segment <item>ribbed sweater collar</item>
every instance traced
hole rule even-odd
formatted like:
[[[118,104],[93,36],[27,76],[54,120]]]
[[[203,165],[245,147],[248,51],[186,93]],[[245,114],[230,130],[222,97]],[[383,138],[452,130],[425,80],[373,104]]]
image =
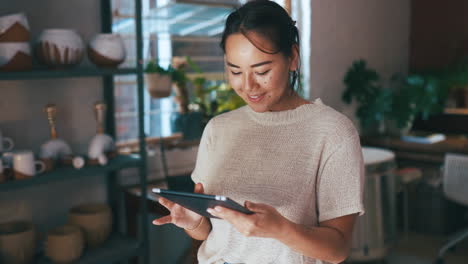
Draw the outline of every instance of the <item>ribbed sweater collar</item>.
[[[245,110],[252,119],[257,122],[264,125],[274,125],[289,124],[301,121],[305,119],[309,116],[310,111],[317,109],[318,105],[322,105],[321,99],[316,99],[313,103],[300,105],[300,106],[294,109],[282,111],[266,112],[262,112],[260,113],[253,110],[248,106],[245,107]]]

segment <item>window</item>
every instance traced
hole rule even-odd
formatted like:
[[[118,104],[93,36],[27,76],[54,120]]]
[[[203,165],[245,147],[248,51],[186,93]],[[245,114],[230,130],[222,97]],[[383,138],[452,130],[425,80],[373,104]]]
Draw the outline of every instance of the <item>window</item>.
[[[231,12],[233,8],[224,6],[181,3],[169,0],[142,0],[143,38],[144,42],[143,53],[144,61],[156,57],[161,66],[166,67],[170,64],[172,56],[189,56],[201,68],[204,73],[208,73],[216,79],[223,79],[224,65],[222,52],[218,45],[227,15]],[[116,131],[117,141],[138,138],[136,82],[136,76],[114,76],[116,104]],[[145,134],[150,137],[168,136],[172,133],[171,119],[174,115],[176,108],[172,98],[153,99],[145,92]],[[127,51],[127,59],[124,66],[133,67],[136,63],[134,4],[134,0],[112,0],[113,20],[113,32],[120,33],[125,41]],[[302,36],[302,57],[304,94],[308,96],[308,77],[303,74],[308,72],[308,63],[304,60],[309,54],[303,51],[309,37]],[[307,0],[300,0],[302,2],[292,5],[293,16],[305,14],[304,6],[311,7]],[[285,0],[278,0],[279,4],[284,4]],[[237,1],[225,0],[223,2],[235,2]],[[219,3],[221,1],[210,1]]]

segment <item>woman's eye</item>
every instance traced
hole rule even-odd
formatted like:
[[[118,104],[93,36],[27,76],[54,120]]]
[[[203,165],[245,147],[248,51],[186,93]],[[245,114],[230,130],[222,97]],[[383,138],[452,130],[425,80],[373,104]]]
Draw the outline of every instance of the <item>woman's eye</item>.
[[[240,72],[235,72],[231,71],[231,73],[234,75],[238,75],[242,73]]]
[[[267,74],[270,70],[267,70],[263,72],[258,72],[255,74],[259,75],[263,75]]]

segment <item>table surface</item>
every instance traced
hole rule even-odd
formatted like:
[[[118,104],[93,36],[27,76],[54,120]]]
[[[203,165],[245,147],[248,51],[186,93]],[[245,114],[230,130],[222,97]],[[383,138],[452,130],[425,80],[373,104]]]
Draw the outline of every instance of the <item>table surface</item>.
[[[361,145],[366,146],[385,148],[395,152],[397,159],[406,159],[426,162],[439,163],[443,163],[445,154],[448,153],[453,153],[468,154],[468,137],[448,135],[444,141],[431,144],[423,144],[404,141],[397,137],[383,136],[361,137]]]

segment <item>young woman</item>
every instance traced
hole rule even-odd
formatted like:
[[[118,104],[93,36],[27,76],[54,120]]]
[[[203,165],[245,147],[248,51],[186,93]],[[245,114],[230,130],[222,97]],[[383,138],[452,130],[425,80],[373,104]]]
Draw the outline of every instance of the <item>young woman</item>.
[[[221,219],[205,218],[165,199],[160,199],[160,203],[169,209],[172,214],[153,221],[157,225],[171,223],[185,229],[188,234],[195,239],[204,241],[198,252],[199,263],[340,263],[348,256],[353,226],[357,215],[364,212],[362,200],[363,188],[363,164],[359,136],[351,121],[318,100],[310,102],[300,97],[295,89],[299,70],[299,34],[294,22],[282,7],[271,1],[259,0],[249,2],[228,16],[220,47],[225,51],[226,70],[229,82],[238,95],[246,102],[247,106],[213,118],[207,125],[203,134],[192,179],[196,184],[194,192],[229,196],[255,213],[249,216],[220,206],[208,211]]]

